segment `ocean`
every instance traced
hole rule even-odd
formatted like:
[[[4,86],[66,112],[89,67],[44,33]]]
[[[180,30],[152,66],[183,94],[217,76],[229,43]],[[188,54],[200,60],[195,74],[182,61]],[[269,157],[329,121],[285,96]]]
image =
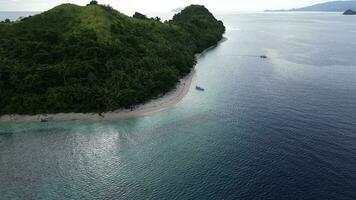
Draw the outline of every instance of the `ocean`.
[[[0,21],[2,21],[6,19],[10,19],[11,21],[15,21],[21,19],[19,18],[31,16],[36,14],[40,12],[22,11],[24,12],[16,12],[8,11],[10,12],[4,11],[0,11]]]
[[[44,199],[48,200],[77,199],[254,199],[275,199],[352,200],[356,198],[356,17],[343,16],[339,13],[287,13],[241,13],[219,14],[218,18],[224,22],[227,28],[225,40],[199,57],[192,86],[186,97],[172,109],[140,118],[101,122],[77,121],[63,122],[0,124],[0,199]],[[205,88],[204,93],[195,89],[196,85]],[[263,60],[262,55],[268,56]]]

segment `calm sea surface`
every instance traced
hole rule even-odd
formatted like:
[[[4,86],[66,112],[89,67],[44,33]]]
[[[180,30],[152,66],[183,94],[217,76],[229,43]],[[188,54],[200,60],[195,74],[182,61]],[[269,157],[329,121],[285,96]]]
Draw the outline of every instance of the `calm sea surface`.
[[[22,17],[25,17],[33,15],[40,12],[8,12],[0,11],[0,21],[2,21],[6,19],[9,19],[13,21],[17,20]]]
[[[356,16],[343,16],[338,13],[246,13],[218,15],[227,26],[226,41],[201,56],[196,67],[197,72],[191,89],[187,96],[173,109],[146,117],[118,121],[100,122],[75,122],[16,124],[0,124],[0,199],[41,199],[45,200],[80,199],[256,199],[289,199],[356,200]],[[194,89],[197,84],[207,90],[201,93]],[[267,55],[269,59],[260,59],[259,55]]]

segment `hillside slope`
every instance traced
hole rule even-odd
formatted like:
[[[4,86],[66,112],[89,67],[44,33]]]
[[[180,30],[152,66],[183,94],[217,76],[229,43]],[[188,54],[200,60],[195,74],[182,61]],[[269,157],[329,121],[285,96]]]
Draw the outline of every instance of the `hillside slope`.
[[[100,112],[113,110],[142,103],[174,88],[179,79],[190,72],[196,61],[194,55],[215,44],[222,38],[225,28],[222,22],[217,20],[204,6],[196,5],[189,6],[175,16],[171,21],[163,23],[156,19],[139,19],[126,16],[108,6],[97,5],[79,6],[71,4],[63,4],[41,14],[26,18],[17,22],[0,22],[0,114],[28,114],[70,112]]]

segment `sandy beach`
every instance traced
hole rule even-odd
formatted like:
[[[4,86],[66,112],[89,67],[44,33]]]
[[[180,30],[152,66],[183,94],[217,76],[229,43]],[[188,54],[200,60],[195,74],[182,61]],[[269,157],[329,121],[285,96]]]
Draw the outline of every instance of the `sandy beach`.
[[[190,89],[191,83],[195,73],[194,68],[191,73],[182,79],[180,81],[177,85],[176,89],[170,92],[159,98],[150,101],[144,104],[137,106],[134,110],[124,109],[103,113],[100,115],[97,113],[67,113],[49,114],[27,115],[6,115],[0,116],[0,123],[32,122],[68,121],[79,120],[91,120],[95,121],[106,120],[122,119],[143,116],[162,111],[173,107],[183,99]]]

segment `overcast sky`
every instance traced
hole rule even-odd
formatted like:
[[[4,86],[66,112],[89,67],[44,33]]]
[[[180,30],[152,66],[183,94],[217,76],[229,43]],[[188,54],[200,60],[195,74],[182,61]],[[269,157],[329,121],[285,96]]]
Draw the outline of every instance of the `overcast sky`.
[[[135,11],[145,12],[160,11],[169,11],[178,7],[183,7],[190,4],[202,4],[207,6],[211,11],[258,11],[268,9],[284,9],[307,6],[316,3],[328,1],[326,0],[99,0],[99,3],[104,4],[109,4],[123,13],[130,14]],[[81,5],[84,5],[91,0],[18,0],[0,0],[0,11],[40,11],[47,10],[61,3],[73,3]]]

